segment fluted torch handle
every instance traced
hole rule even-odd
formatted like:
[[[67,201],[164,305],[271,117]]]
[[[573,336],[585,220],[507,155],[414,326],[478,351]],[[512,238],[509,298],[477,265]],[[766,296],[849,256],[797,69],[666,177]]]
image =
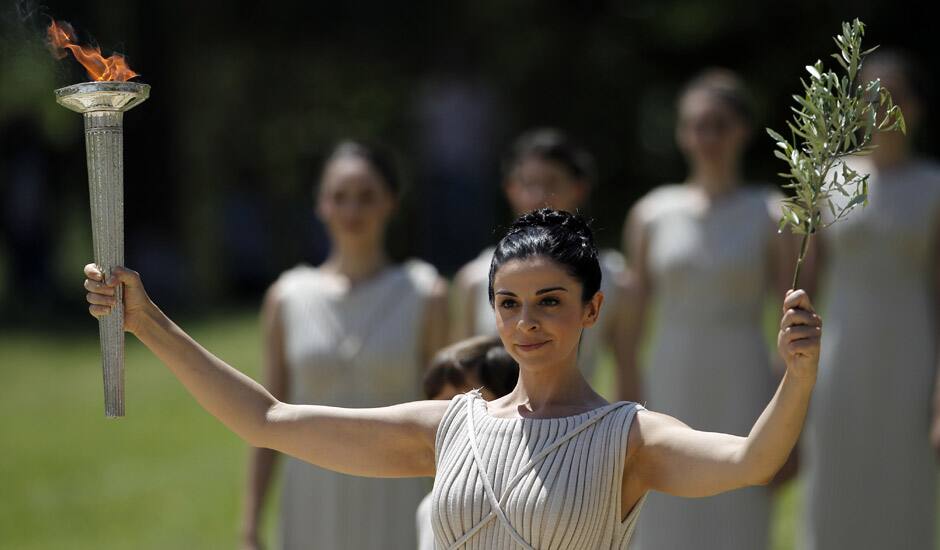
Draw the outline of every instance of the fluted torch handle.
[[[116,111],[97,111],[84,113],[87,162],[95,262],[107,278],[115,267],[124,265],[123,140],[123,113]],[[108,316],[99,319],[99,330],[102,359],[105,411],[106,417],[124,417],[124,313],[122,287],[117,286],[117,304]]]

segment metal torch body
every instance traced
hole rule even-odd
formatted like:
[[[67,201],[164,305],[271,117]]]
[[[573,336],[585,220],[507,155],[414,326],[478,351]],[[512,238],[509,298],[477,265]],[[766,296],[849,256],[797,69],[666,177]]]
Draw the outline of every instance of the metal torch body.
[[[107,277],[113,269],[124,264],[123,123],[123,113],[149,98],[149,85],[130,82],[94,82],[79,84],[56,90],[57,101],[63,106],[83,114],[85,130],[86,154],[95,262]],[[106,417],[112,418],[125,416],[124,385],[124,311],[121,286],[117,290],[117,303],[110,314],[99,319],[99,327]]]

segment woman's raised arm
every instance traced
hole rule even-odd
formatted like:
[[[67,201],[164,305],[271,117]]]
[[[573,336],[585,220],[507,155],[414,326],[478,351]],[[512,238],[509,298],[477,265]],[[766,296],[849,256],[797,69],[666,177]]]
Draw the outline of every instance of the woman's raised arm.
[[[647,411],[640,411],[630,436],[630,444],[623,488],[638,492],[654,490],[678,496],[691,497],[708,496],[743,487],[769,483],[786,460],[801,432],[816,377],[820,347],[821,323],[804,291],[789,292],[784,303],[784,313],[778,338],[778,348],[787,366],[786,373],[774,396],[746,437],[698,431],[669,416]]]
[[[138,274],[128,269],[116,268],[109,281],[103,283],[101,271],[92,263],[85,267],[87,297],[90,313],[97,318],[111,313],[116,285],[124,284],[125,329],[133,334],[163,362],[202,406],[245,441],[254,446],[274,449],[327,469],[354,475],[377,477],[405,477],[432,476],[434,472],[434,435],[448,403],[444,401],[423,401],[370,409],[350,409],[311,405],[294,405],[280,402],[258,383],[210,353],[170,320],[148,297]]]

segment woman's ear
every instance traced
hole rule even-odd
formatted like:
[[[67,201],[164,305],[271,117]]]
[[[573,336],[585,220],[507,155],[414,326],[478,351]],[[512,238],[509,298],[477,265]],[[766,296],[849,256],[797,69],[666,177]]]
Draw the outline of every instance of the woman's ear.
[[[592,326],[597,322],[603,301],[604,301],[604,296],[603,292],[599,290],[595,294],[590,301],[585,304],[584,309],[584,313],[582,322],[584,329]]]

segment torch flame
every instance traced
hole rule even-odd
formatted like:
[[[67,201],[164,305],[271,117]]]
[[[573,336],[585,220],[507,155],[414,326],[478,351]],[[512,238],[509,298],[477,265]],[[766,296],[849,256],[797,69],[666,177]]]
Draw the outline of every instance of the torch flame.
[[[66,50],[71,51],[74,56],[83,66],[91,78],[96,81],[127,81],[139,75],[127,65],[124,56],[116,53],[108,57],[102,55],[100,48],[91,46],[84,46],[76,44],[75,32],[70,24],[66,22],[58,22],[53,20],[47,30],[47,36],[50,47],[57,58],[61,59],[67,56]]]

